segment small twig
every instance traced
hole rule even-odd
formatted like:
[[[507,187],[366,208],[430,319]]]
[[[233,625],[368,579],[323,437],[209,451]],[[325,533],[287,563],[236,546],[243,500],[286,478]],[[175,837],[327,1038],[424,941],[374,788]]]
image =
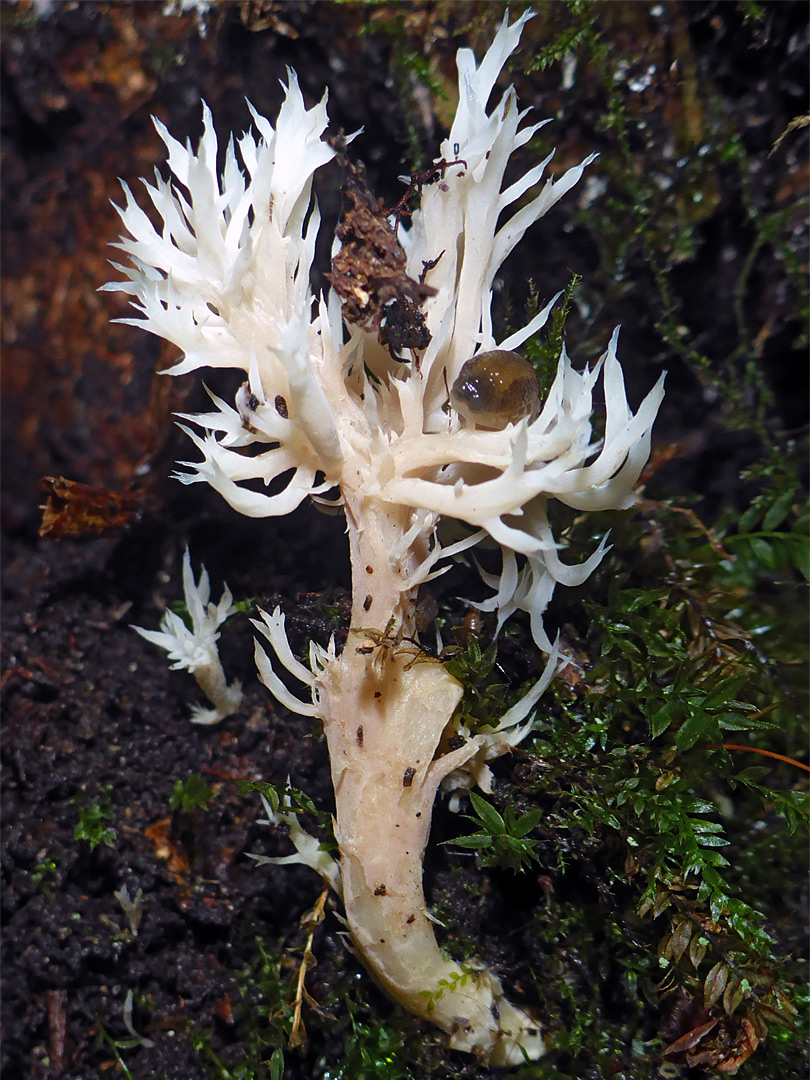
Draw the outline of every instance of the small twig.
[[[671,512],[681,514],[687,518],[691,524],[705,536],[713,551],[724,558],[731,557],[712,529],[706,526],[692,509],[688,507],[681,507],[653,500],[644,499],[639,502],[641,509],[652,516],[654,512],[663,508]],[[647,469],[645,478],[649,478],[655,470],[655,462],[651,462]],[[664,455],[664,462],[668,459]]]
[[[66,1013],[67,992],[63,990],[48,990],[47,997],[49,1028],[49,1050],[52,1075],[60,1075],[65,1071],[67,1054]]]
[[[306,971],[316,962],[312,949],[312,944],[315,932],[318,926],[323,921],[325,904],[331,887],[325,886],[314,907],[302,918],[302,924],[309,928],[302,960],[299,968],[294,1005],[294,1013],[291,1033],[288,1042],[289,1048],[294,1048],[307,1042],[307,1032],[301,1015],[304,998],[310,1003],[315,1003],[305,989]]]

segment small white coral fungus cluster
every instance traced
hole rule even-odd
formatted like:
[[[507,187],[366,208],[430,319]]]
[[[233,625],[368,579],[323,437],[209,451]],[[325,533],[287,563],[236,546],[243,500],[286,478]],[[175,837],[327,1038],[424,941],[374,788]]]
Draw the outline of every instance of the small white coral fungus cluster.
[[[176,142],[160,124],[172,179],[145,186],[161,224],[156,229],[128,191],[121,217],[129,235],[119,245],[130,258],[125,280],[107,287],[128,291],[139,316],[129,321],[172,342],[184,353],[172,374],[208,367],[236,368],[246,375],[232,405],[214,396],[212,412],[184,418],[201,458],[178,475],[184,483],[207,482],[241,513],[256,517],[288,513],[304,499],[336,490],[346,518],[353,570],[352,627],[344,651],[315,649],[308,669],[292,655],[278,611],[257,625],[283,666],[309,687],[311,701],[299,700],[284,686],[260,646],[256,655],[263,681],[282,704],[322,719],[332,762],[341,889],[355,949],[381,984],[406,1007],[444,1028],[451,1043],[497,1065],[515,1063],[543,1052],[537,1022],[508,1002],[494,972],[461,970],[438,949],[422,891],[422,859],[438,784],[488,782],[485,762],[517,742],[557,660],[541,620],[556,584],[581,584],[603,555],[604,544],[580,565],[562,561],[546,509],[552,497],[580,510],[628,507],[648,453],[650,430],[664,392],[660,380],[634,415],[627,404],[615,336],[594,368],[576,373],[564,350],[540,411],[488,431],[451,409],[447,395],[467,359],[491,349],[515,350],[544,326],[556,297],[527,326],[498,343],[491,320],[492,286],[498,269],[528,228],[576,183],[592,156],[525,198],[543,179],[550,157],[504,189],[506,163],[541,125],[524,124],[511,87],[488,113],[487,99],[530,14],[509,25],[507,15],[480,65],[466,48],[458,53],[459,107],[450,133],[439,149],[439,182],[426,185],[409,229],[398,228],[409,276],[433,290],[423,306],[425,343],[394,358],[371,330],[345,323],[338,294],[313,296],[309,279],[321,217],[311,195],[313,173],[335,155],[323,137],[327,127],[326,98],[308,110],[292,71],[275,127],[251,109],[256,130],[229,142],[221,166],[210,112],[204,107],[204,132],[196,153]],[[453,717],[463,690],[442,665],[417,649],[416,588],[444,571],[447,559],[489,535],[503,552],[502,573],[488,577],[494,596],[483,605],[503,619],[519,608],[530,613],[535,640],[550,657],[543,677],[523,704],[487,733],[460,729]],[[454,518],[470,526],[467,537],[442,549],[436,531],[441,518]],[[601,376],[606,409],[603,438],[592,437],[593,392]],[[256,480],[274,484],[274,493],[257,490]]]
[[[183,563],[183,578],[184,598],[191,626],[178,614],[167,609],[164,614],[159,632],[137,627],[133,627],[142,637],[165,650],[173,662],[172,670],[186,669],[193,675],[214,708],[192,707],[190,720],[195,723],[207,725],[218,723],[238,710],[242,700],[242,691],[239,682],[228,684],[218,654],[219,627],[237,610],[232,601],[232,595],[226,584],[219,604],[210,603],[210,583],[207,571],[203,567],[198,583],[194,579],[189,552],[186,548]]]

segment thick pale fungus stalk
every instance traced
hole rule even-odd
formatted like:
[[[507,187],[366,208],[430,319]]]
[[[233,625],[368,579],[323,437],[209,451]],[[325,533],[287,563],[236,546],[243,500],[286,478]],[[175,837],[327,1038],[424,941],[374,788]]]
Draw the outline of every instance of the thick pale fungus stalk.
[[[542,1054],[541,1032],[530,1016],[506,1001],[495,973],[463,968],[448,959],[438,946],[423,895],[422,862],[438,786],[490,788],[488,762],[518,743],[530,730],[533,711],[559,660],[541,620],[556,584],[581,584],[603,556],[605,541],[581,564],[564,564],[548,520],[547,503],[552,497],[580,510],[631,507],[632,489],[648,456],[650,430],[663,394],[661,380],[633,415],[627,404],[615,335],[597,365],[578,374],[562,349],[555,379],[540,403],[532,392],[526,416],[490,401],[479,428],[473,411],[461,416],[447,399],[466,361],[479,353],[516,350],[548,320],[554,299],[525,327],[498,343],[490,314],[494,275],[524,232],[574,185],[592,156],[522,201],[541,179],[550,157],[504,189],[507,160],[541,125],[523,126],[513,88],[487,113],[488,101],[504,62],[517,45],[528,13],[509,26],[507,15],[480,66],[466,48],[459,51],[459,108],[451,131],[409,229],[398,228],[405,259],[391,236],[384,241],[398,274],[407,262],[401,310],[417,332],[404,347],[384,348],[395,313],[387,300],[348,285],[353,325],[344,324],[339,295],[313,297],[308,283],[320,220],[311,196],[312,175],[336,153],[323,139],[327,123],[325,100],[307,110],[292,71],[276,126],[253,112],[258,137],[248,132],[228,145],[221,172],[210,114],[196,155],[157,125],[169,151],[170,183],[159,177],[146,191],[163,223],[157,231],[129,194],[120,215],[129,234],[119,245],[131,258],[124,280],[107,287],[127,291],[141,317],[127,320],[175,343],[185,353],[172,374],[208,366],[237,368],[246,376],[232,406],[212,395],[213,411],[184,418],[204,433],[185,428],[203,459],[184,464],[183,483],[207,482],[241,513],[256,517],[287,513],[308,497],[320,499],[335,488],[346,519],[352,566],[352,626],[343,652],[311,644],[308,667],[293,655],[280,611],[261,614],[255,656],[261,679],[281,705],[323,721],[334,783],[339,864],[332,860],[283,808],[267,819],[288,824],[298,853],[294,858],[314,868],[341,894],[356,951],[377,981],[405,1007],[448,1032],[451,1045],[495,1064],[510,1065]],[[547,655],[543,674],[529,694],[488,729],[469,732],[456,717],[462,687],[417,645],[416,590],[446,570],[449,560],[488,535],[502,548],[501,574],[481,574],[494,595],[480,607],[498,613],[498,628],[516,610],[529,612],[535,642]],[[606,413],[603,439],[592,440],[593,390],[602,376]],[[437,530],[441,516],[467,523],[466,537],[442,548]],[[279,664],[308,688],[308,701],[291,691],[275,670]],[[282,489],[268,495],[245,482],[280,480]],[[427,297],[419,312],[412,297]]]
[[[524,1059],[520,1046],[533,1058],[543,1051],[538,1024],[506,1000],[497,977],[485,970],[473,973],[454,963],[440,950],[426,908],[422,879],[422,861],[429,834],[434,801],[441,781],[475,755],[483,740],[473,737],[458,748],[439,754],[439,747],[462,695],[462,686],[438,663],[398,637],[392,645],[352,631],[341,655],[326,665],[319,680],[319,705],[329,750],[336,804],[336,835],[340,850],[340,874],[347,921],[358,953],[381,986],[410,1011],[432,1021],[449,1034],[451,1047],[473,1052],[496,1065],[516,1064]],[[365,532],[356,536],[357,576],[377,602],[393,593],[398,601],[396,609],[380,604],[381,625],[406,623],[401,601],[413,599],[384,583],[394,577],[382,530],[371,544]],[[353,618],[359,623],[363,614],[362,601]]]
[[[435,758],[439,745],[463,690],[438,661],[422,661],[406,654],[389,657],[378,680],[372,657],[358,654],[349,644],[339,660],[324,675],[325,731],[329,747],[335,793],[341,879],[347,920],[357,952],[382,987],[410,1011],[436,1024],[450,1035],[450,1046],[475,1053],[494,1064],[516,1064],[523,1060],[521,1045],[532,1058],[543,1050],[538,1023],[506,1001],[497,977],[485,970],[473,973],[454,963],[440,950],[426,909],[422,881],[422,861],[429,834],[434,800],[441,780],[476,751],[475,740]]]

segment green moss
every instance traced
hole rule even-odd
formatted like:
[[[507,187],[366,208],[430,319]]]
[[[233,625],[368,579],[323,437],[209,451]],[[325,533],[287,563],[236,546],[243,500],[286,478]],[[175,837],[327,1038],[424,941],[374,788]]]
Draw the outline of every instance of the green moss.
[[[759,1039],[776,1030],[781,1048],[796,1037],[802,968],[789,951],[799,924],[785,935],[775,920],[784,910],[786,891],[802,878],[807,826],[807,796],[803,773],[789,759],[805,752],[796,700],[786,698],[779,653],[765,657],[744,627],[763,618],[756,594],[739,588],[728,553],[692,516],[658,504],[639,517],[614,520],[614,549],[582,592],[586,637],[566,642],[577,666],[567,682],[555,683],[556,704],[538,723],[538,734],[518,773],[523,796],[544,810],[539,835],[556,866],[549,903],[536,911],[532,930],[556,959],[552,972],[536,970],[539,993],[550,1015],[565,1018],[552,1052],[562,1061],[575,1052],[579,1065],[603,1061],[607,1042],[634,1048],[621,1058],[640,1077],[654,1045],[638,1037],[659,1010],[665,1016],[679,999],[727,1025],[728,1039],[743,1054],[747,1021]],[[608,1016],[598,991],[606,972],[624,968],[630,1003],[621,1020]],[[770,513],[786,527],[802,518],[789,498],[758,501],[752,521]],[[792,558],[784,556],[781,614],[802,603],[790,574]],[[774,588],[773,559],[763,551],[764,560],[745,567],[747,579]],[[576,521],[569,532],[579,548],[588,532],[592,543],[602,523],[592,517]],[[594,904],[580,882],[584,866],[603,883],[605,902]],[[580,1075],[542,1067],[525,1076]],[[771,1076],[756,1057],[748,1067],[750,1075]],[[558,892],[567,895],[564,907],[553,899]],[[675,1037],[659,1040],[658,1052]],[[749,544],[745,558],[757,559]],[[568,614],[579,620],[576,603]]]
[[[74,800],[74,804],[79,810],[78,820],[73,832],[74,840],[86,842],[92,851],[101,844],[113,848],[117,843],[117,836],[115,830],[105,823],[114,819],[115,815],[111,807],[112,785],[101,785],[98,790],[98,801],[82,807],[79,797]]]
[[[195,772],[190,774],[185,780],[176,780],[170,800],[170,806],[172,810],[190,813],[197,809],[207,810],[209,801],[214,797],[215,791],[205,784],[200,774]]]
[[[58,864],[55,857],[44,854],[40,858],[30,873],[31,881],[35,888],[41,889],[46,898],[50,900],[51,896],[50,884],[55,881],[58,871]]]
[[[481,866],[491,866],[519,872],[537,862],[536,844],[528,835],[537,825],[543,813],[537,808],[517,817],[512,806],[508,806],[502,815],[489,803],[475,792],[470,790],[469,796],[475,815],[465,815],[466,820],[472,822],[476,829],[474,833],[460,836],[444,842],[455,846],[474,850]]]

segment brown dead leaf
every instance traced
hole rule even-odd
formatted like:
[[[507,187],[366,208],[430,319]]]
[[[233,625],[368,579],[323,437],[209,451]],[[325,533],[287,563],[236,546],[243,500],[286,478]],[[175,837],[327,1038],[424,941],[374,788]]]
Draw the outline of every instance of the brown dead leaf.
[[[118,534],[139,517],[144,507],[145,493],[120,493],[89,485],[63,477],[45,477],[40,482],[40,488],[47,493],[47,500],[43,508],[43,517],[39,532],[40,536],[54,539],[73,538],[94,538]]]
[[[168,817],[159,820],[144,830],[144,835],[153,845],[156,858],[167,863],[168,872],[172,880],[180,887],[181,904],[186,904],[190,895],[190,865],[187,856],[179,849],[170,836],[172,818]]]
[[[716,1019],[700,1025],[685,1034],[666,1047],[662,1052],[662,1057],[673,1058],[690,1050],[699,1045],[703,1038],[717,1026],[720,1020]]]
[[[728,965],[722,960],[714,965],[707,975],[704,984],[704,1002],[705,1008],[710,1009],[719,999],[723,995],[730,973]]]
[[[747,1019],[726,1016],[697,1026],[661,1051],[663,1057],[677,1064],[712,1069],[724,1075],[735,1075],[741,1066],[755,1051],[760,1041],[751,1022]]]

